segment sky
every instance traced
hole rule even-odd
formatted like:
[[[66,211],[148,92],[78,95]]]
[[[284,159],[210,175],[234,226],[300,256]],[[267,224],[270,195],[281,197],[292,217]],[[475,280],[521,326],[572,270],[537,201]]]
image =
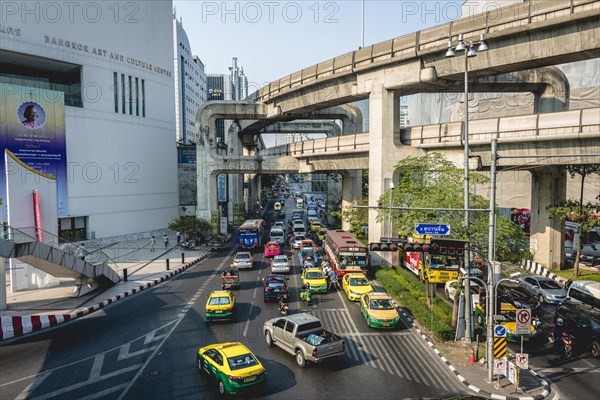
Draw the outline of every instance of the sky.
[[[201,58],[208,74],[227,74],[233,57],[237,57],[249,81],[249,94],[268,83],[305,68],[357,49],[362,46],[362,0],[326,1],[188,1],[173,1],[177,17],[182,19],[193,53]],[[364,45],[367,46],[460,18],[463,0],[424,0],[420,1],[380,0],[364,0]]]

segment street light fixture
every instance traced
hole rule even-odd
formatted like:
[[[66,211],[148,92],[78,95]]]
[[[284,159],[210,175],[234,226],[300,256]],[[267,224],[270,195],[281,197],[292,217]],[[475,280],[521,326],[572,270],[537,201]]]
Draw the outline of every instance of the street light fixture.
[[[469,226],[469,194],[469,132],[468,107],[468,58],[475,57],[477,53],[474,45],[479,44],[478,51],[486,51],[488,47],[485,41],[485,35],[481,34],[479,43],[465,42],[463,34],[458,34],[458,43],[453,50],[451,37],[448,42],[448,49],[445,55],[448,58],[454,57],[457,52],[463,51],[465,55],[464,60],[464,142],[464,225],[466,233],[468,234]],[[465,339],[469,344],[472,339],[471,334],[472,326],[471,309],[469,312],[465,312],[465,320],[467,327],[465,334]],[[470,284],[467,279],[465,290],[465,303],[470,305]],[[465,252],[465,266],[467,271],[470,271],[470,260],[468,252]]]

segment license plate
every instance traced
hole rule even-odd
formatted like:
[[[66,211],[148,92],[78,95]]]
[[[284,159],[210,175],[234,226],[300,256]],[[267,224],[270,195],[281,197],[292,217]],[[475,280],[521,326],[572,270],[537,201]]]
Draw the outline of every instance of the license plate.
[[[252,376],[246,377],[244,380],[244,382],[252,382],[256,380],[256,376],[254,375]]]
[[[388,323],[384,323],[383,325],[384,327],[388,327],[391,325]]]
[[[222,310],[216,310],[215,313],[216,313],[219,314],[217,313],[222,313]]]

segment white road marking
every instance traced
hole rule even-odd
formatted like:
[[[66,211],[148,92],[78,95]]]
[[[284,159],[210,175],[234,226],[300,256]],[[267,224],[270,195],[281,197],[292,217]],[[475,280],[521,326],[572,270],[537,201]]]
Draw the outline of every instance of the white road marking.
[[[34,380],[17,396],[15,400],[23,400],[28,398],[30,394],[31,393],[43,382],[51,373],[50,371],[46,371],[36,376]]]
[[[106,396],[112,393],[120,390],[126,387],[128,383],[124,383],[124,384],[119,385],[100,391],[88,396],[79,398],[79,400],[92,400]]]
[[[102,366],[103,366],[105,354],[95,356],[88,380],[89,381],[95,381],[99,379],[101,375]]]
[[[153,346],[139,350],[135,352],[131,353],[129,353],[130,343],[125,343],[127,344],[122,345],[120,349],[117,361],[120,361],[140,355],[153,350],[158,346]]]
[[[109,373],[92,382],[88,381],[84,381],[77,384],[71,385],[50,393],[37,397],[30,399],[33,400],[44,400],[59,396],[69,392],[75,390],[79,389],[93,383],[108,379],[125,373],[133,371],[141,366],[143,364],[136,364],[129,367]]]

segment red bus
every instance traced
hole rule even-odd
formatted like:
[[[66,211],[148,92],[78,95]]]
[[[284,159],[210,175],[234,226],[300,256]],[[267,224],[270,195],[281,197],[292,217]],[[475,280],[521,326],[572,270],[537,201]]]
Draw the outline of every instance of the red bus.
[[[323,246],[327,257],[331,266],[340,277],[348,273],[357,272],[366,272],[368,264],[368,248],[360,242],[357,238],[350,233],[342,230],[328,230],[326,234]]]

